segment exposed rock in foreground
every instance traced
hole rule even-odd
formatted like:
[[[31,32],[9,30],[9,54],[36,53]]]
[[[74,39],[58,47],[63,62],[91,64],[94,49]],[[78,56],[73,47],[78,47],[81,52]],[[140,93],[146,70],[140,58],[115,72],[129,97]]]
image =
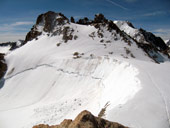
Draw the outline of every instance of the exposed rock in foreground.
[[[66,119],[59,125],[55,125],[51,126],[42,124],[32,127],[34,128],[129,128],[115,122],[111,122],[101,118],[93,116],[91,113],[85,110],[83,111],[76,117],[74,121],[70,120],[66,120]]]

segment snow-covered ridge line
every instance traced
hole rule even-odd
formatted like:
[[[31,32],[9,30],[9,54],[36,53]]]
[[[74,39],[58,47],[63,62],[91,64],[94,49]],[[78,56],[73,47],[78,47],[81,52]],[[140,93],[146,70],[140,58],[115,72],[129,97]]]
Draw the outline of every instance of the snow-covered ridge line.
[[[150,32],[148,32],[142,29],[143,28],[138,29],[133,26],[132,23],[131,23],[127,21],[114,21],[114,22],[119,28],[121,30],[128,34],[130,37],[134,38],[137,42],[145,44],[150,44],[154,46],[161,51],[167,50],[168,48],[165,43],[161,38],[156,36]]]

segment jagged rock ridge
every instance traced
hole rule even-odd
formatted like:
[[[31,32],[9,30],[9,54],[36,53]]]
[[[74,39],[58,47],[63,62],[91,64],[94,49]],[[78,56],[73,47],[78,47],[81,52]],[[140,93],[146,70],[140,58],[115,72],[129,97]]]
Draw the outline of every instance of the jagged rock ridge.
[[[140,28],[141,29],[137,29],[132,25],[133,24],[127,21],[114,21],[114,22],[120,29],[121,30],[128,34],[137,44],[137,45],[145,51],[149,57],[150,57],[154,60],[156,61],[154,62],[163,62],[164,60],[162,54],[163,54],[168,57],[169,57],[168,52],[169,49],[165,43],[160,37],[156,37],[155,35],[150,32],[148,32]]]
[[[66,119],[62,122],[61,123],[60,125],[55,125],[51,126],[43,124],[38,125],[33,127],[34,128],[129,128],[127,127],[126,127],[120,124],[115,122],[111,122],[101,118],[93,116],[91,113],[85,110],[86,111],[83,111],[76,117],[74,121]]]
[[[148,32],[145,30],[141,28],[140,29],[136,29],[129,21],[114,21],[114,22],[121,30],[125,32],[134,39],[138,42],[140,43],[153,45],[156,48],[161,51],[164,51],[168,49],[165,43],[160,37],[156,37],[155,35],[150,32]]]
[[[37,19],[36,24],[32,27],[30,32],[26,35],[25,42],[27,42],[37,38],[38,36],[42,34],[42,32],[46,32],[53,35],[53,36],[56,35],[65,34],[67,30],[67,28],[62,29],[62,27],[66,24],[70,24],[70,23],[67,17],[60,13],[54,13],[56,12],[49,11],[49,12],[39,15]],[[108,30],[114,29],[118,32],[119,30],[119,34],[121,32],[117,26],[111,21],[108,21],[102,14],[98,14],[97,16],[96,14],[94,20],[90,20],[86,17],[83,19],[81,19],[76,22],[77,24],[86,25],[92,25],[96,27],[97,28],[99,28],[100,25],[98,24],[102,24],[104,26],[108,25]],[[70,20],[73,22],[74,20],[75,19]]]
[[[63,14],[59,13],[55,13],[55,12],[50,11],[44,14],[39,15],[37,19],[36,24],[32,27],[30,32],[26,35],[25,42],[31,41],[33,39],[42,34],[43,31],[49,33],[54,33],[56,32],[55,27],[64,25],[65,24],[69,22],[69,21]]]
[[[159,37],[157,37],[153,34],[150,32],[148,32],[142,29],[139,29],[139,30],[144,37],[146,41],[158,48],[160,51],[166,51],[168,48],[164,41]]]

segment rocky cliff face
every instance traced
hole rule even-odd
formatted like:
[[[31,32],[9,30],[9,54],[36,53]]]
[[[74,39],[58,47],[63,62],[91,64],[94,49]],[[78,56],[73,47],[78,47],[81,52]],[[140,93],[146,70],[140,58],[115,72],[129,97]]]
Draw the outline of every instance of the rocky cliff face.
[[[129,128],[127,127],[126,127],[120,124],[115,122],[111,122],[101,118],[97,117],[96,117],[89,112],[85,110],[86,111],[82,111],[75,119],[76,120],[71,121],[73,120],[65,120],[59,125],[55,125],[51,126],[42,124],[32,127],[34,128]]]
[[[7,64],[5,63],[4,54],[0,53],[0,81],[1,79],[4,75],[7,69]],[[0,89],[1,87],[1,80],[0,82]]]
[[[140,33],[144,36],[144,39],[156,48],[161,51],[166,51],[168,48],[164,41],[159,37],[157,37],[153,34],[150,32],[148,32],[142,29],[139,29]]]

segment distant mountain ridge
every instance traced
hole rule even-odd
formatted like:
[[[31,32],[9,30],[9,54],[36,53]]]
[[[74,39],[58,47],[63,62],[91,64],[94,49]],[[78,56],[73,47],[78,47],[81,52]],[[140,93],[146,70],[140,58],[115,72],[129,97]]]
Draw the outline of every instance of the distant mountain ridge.
[[[74,31],[74,29],[68,30],[70,29],[66,27],[62,27],[68,24],[73,23],[83,25],[89,25],[93,26],[100,31],[102,25],[102,27],[107,27],[107,30],[110,31],[114,30],[122,36],[124,40],[130,43],[131,39],[135,41],[139,47],[143,49],[147,54],[150,57],[155,61],[158,62],[164,61],[162,56],[161,53],[167,55],[165,56],[169,56],[168,54],[170,50],[169,49],[169,48],[161,38],[156,36],[150,32],[148,32],[142,29],[136,29],[133,25],[133,24],[127,21],[112,21],[105,18],[103,14],[99,14],[95,15],[94,20],[91,20],[86,17],[82,19],[79,19],[76,23],[73,17],[72,16],[70,20],[61,13],[56,13],[52,11],[49,11],[49,12],[39,15],[37,19],[36,23],[27,34],[24,41],[13,42],[2,43],[1,42],[0,47],[11,50],[18,48],[28,42],[34,39],[38,39],[37,37],[41,35],[43,34],[41,33],[48,33],[49,36],[61,35],[62,34],[63,35],[63,39],[67,42],[67,40],[72,40],[74,37],[70,34]],[[103,34],[101,31],[98,36],[102,36]],[[70,33],[69,35],[65,35],[69,32]],[[0,52],[3,53],[2,50]]]
[[[76,24],[94,26],[97,30],[98,28],[98,36],[103,36],[103,31],[102,33],[101,28],[105,27],[109,32],[115,30],[117,34],[120,34],[124,41],[129,43],[130,45],[133,39],[133,41],[135,41],[138,46],[145,51],[148,56],[152,58],[155,62],[160,62],[164,61],[163,56],[164,55],[168,57],[169,57],[168,52],[168,47],[160,37],[157,37],[153,34],[142,29],[136,29],[133,25],[132,23],[124,21],[112,21],[105,18],[103,14],[99,14],[95,15],[94,20],[90,20],[86,17],[75,22],[73,18],[70,20],[61,13],[57,13],[50,11],[49,12],[39,15],[37,19],[36,23],[32,28],[30,32],[26,35],[25,42],[26,42],[30,41],[34,39],[38,39],[37,37],[41,35],[44,31],[44,33],[48,33],[49,36],[62,35],[63,35],[63,39],[66,42],[73,39],[73,36],[70,34],[74,32],[74,28],[63,27],[67,24],[69,24],[72,22]]]
[[[132,25],[133,24],[127,21],[114,21],[114,22],[121,30],[125,32],[130,36],[140,43],[153,45],[156,48],[161,51],[167,50],[168,49],[165,43],[160,37],[156,37],[155,35],[150,32],[148,32],[141,28],[139,29],[137,29]]]

